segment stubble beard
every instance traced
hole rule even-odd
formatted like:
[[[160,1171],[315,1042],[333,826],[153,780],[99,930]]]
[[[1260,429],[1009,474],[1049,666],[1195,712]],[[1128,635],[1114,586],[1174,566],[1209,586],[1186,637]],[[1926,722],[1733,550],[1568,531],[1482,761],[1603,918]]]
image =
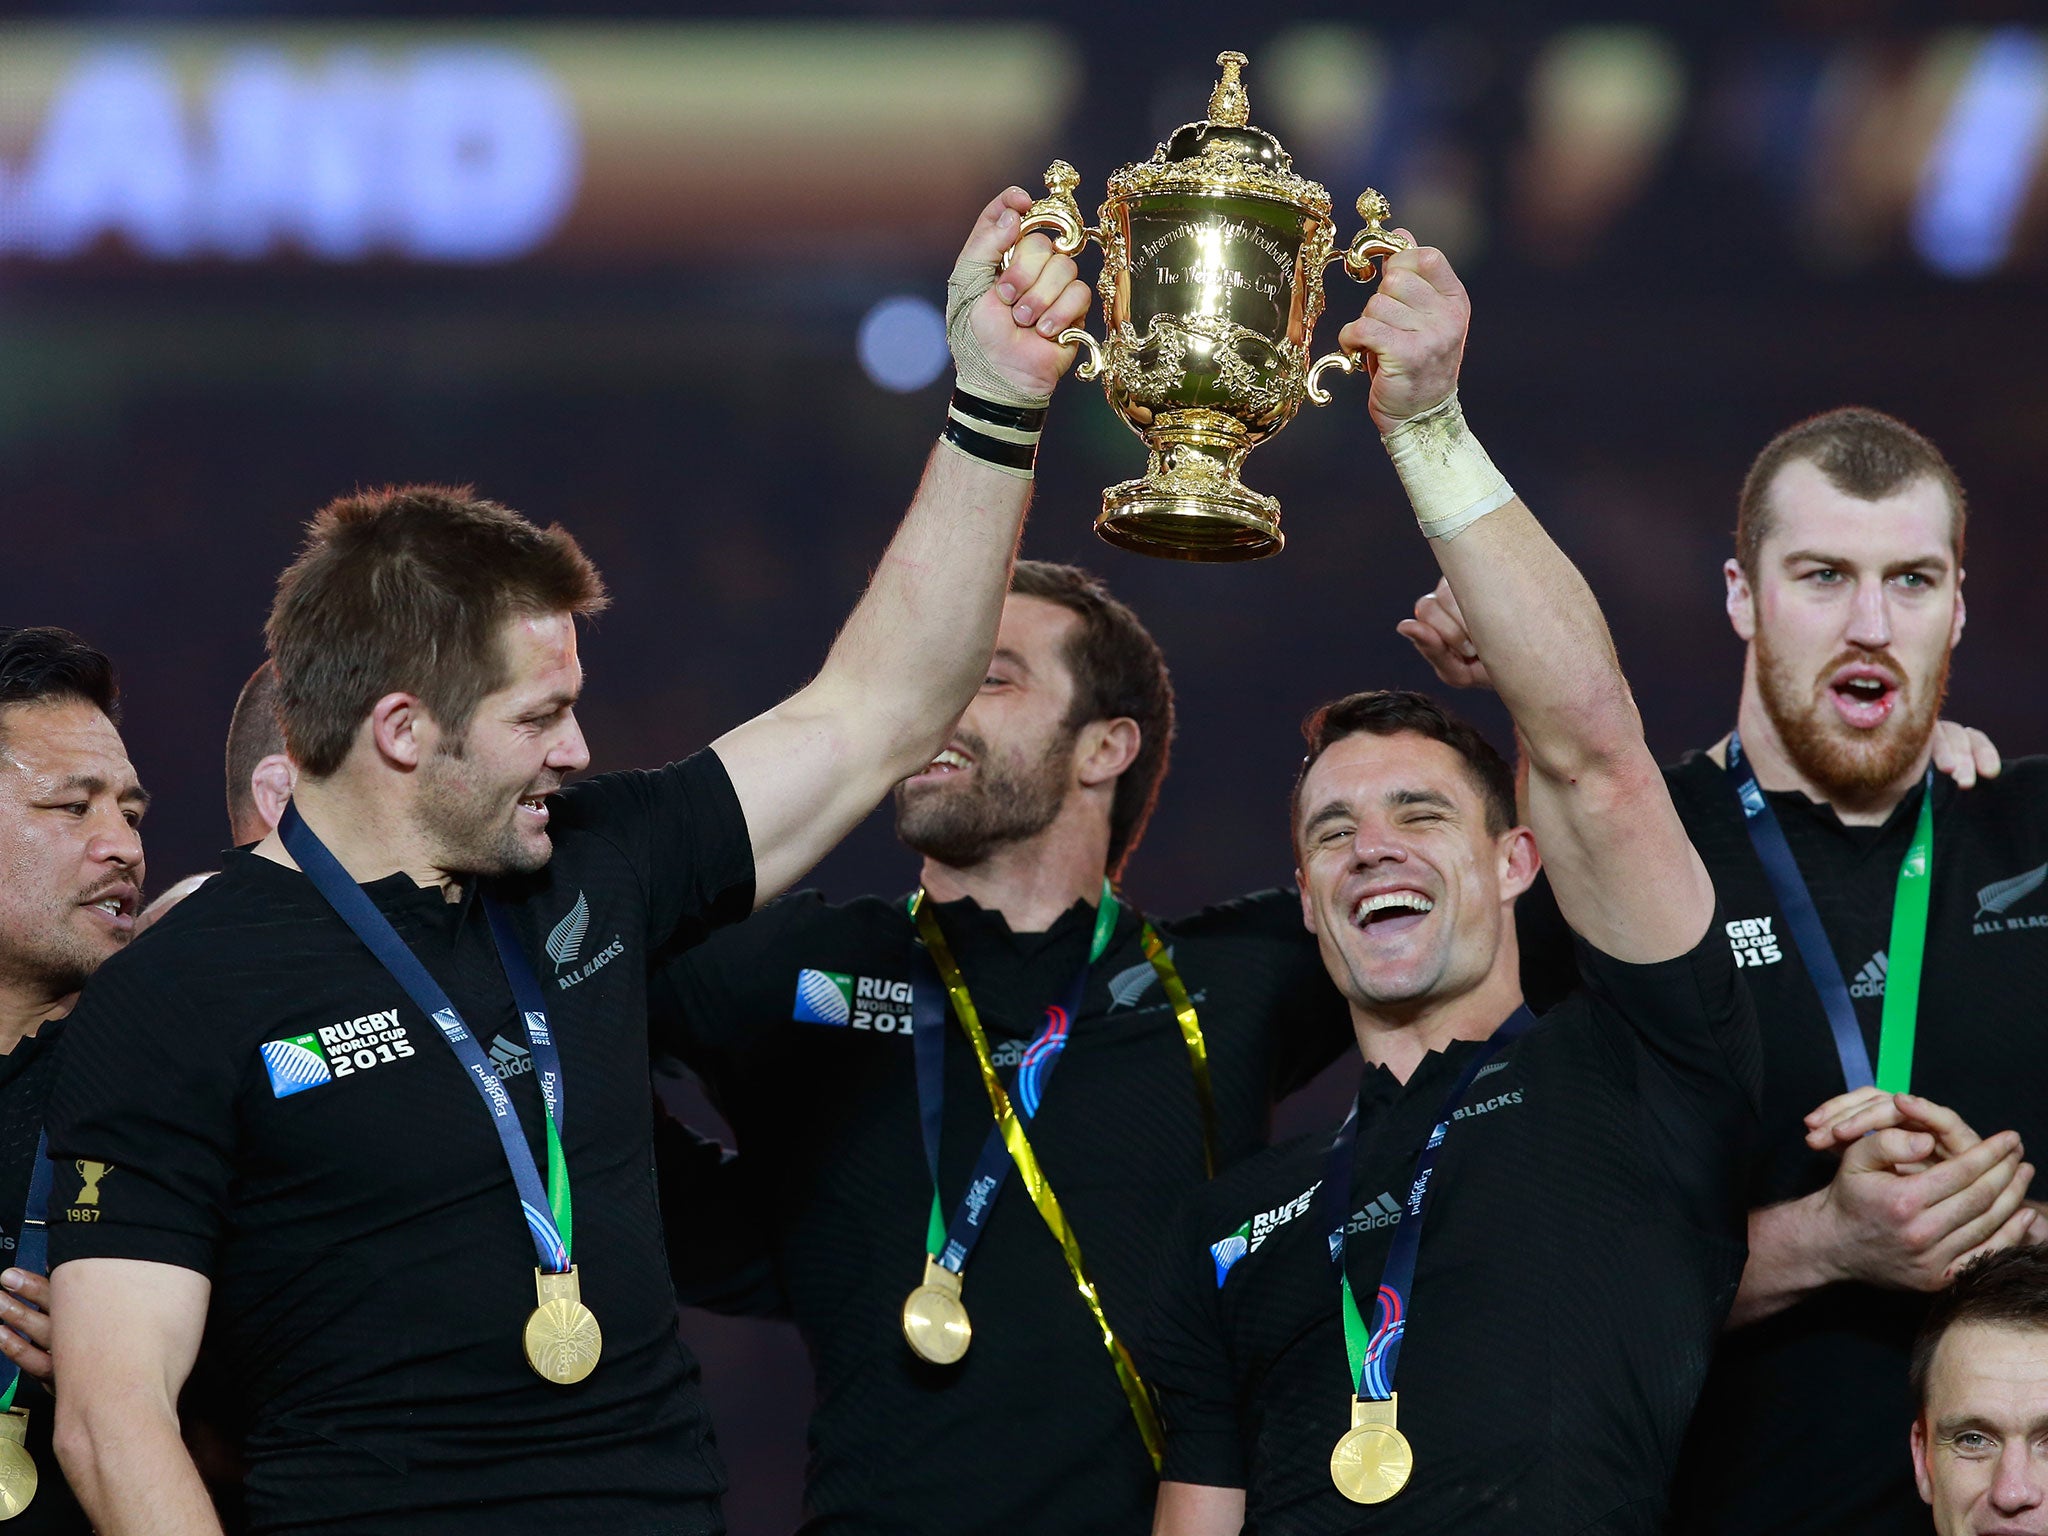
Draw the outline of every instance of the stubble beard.
[[[437,750],[422,775],[416,815],[441,868],[482,876],[501,876],[532,873],[547,865],[552,844],[545,841],[537,848],[527,846],[520,838],[516,821],[506,819],[504,793],[476,785],[464,766],[467,761],[460,751]]]
[[[1789,661],[1775,654],[1762,631],[1755,636],[1759,697],[1794,766],[1827,796],[1852,805],[1869,802],[1895,787],[1916,765],[1938,721],[1948,682],[1950,658],[1945,652],[1929,687],[1923,688],[1893,653],[1856,651],[1835,656],[1813,677],[1802,678]],[[1843,666],[1858,662],[1883,663],[1901,682],[1898,701],[1884,722],[1871,731],[1855,731],[1840,719],[1828,697],[1827,680]]]
[[[966,869],[977,866],[1002,847],[1033,838],[1050,826],[1064,805],[1074,732],[1061,732],[1035,764],[1019,771],[986,756],[986,742],[962,732],[959,739],[973,757],[972,783],[964,785],[934,785],[914,791],[899,783],[895,791],[897,837],[910,849],[949,868]]]

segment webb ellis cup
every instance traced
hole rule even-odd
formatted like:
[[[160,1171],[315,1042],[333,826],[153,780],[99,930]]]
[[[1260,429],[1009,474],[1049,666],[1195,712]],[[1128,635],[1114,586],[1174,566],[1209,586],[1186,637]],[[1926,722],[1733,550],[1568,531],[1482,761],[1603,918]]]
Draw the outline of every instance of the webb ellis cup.
[[[1206,120],[1182,126],[1145,162],[1126,165],[1109,178],[1097,228],[1086,227],[1073,194],[1080,177],[1068,163],[1055,161],[1044,176],[1050,194],[1032,205],[1021,229],[1050,232],[1060,253],[1073,256],[1092,238],[1105,252],[1100,284],[1106,341],[1075,327],[1059,338],[1088,348],[1079,377],[1101,377],[1111,405],[1148,445],[1146,475],[1108,488],[1095,528],[1107,542],[1139,553],[1211,563],[1254,559],[1280,551],[1279,504],[1243,485],[1238,472],[1251,450],[1288,423],[1306,398],[1322,405],[1331,397],[1317,382],[1325,368],[1351,372],[1358,362],[1340,350],[1310,362],[1311,333],[1324,307],[1323,272],[1336,259],[1361,283],[1375,276],[1375,262],[1408,244],[1382,227],[1390,209],[1378,192],[1367,190],[1356,206],[1367,227],[1340,253],[1327,189],[1293,173],[1291,157],[1271,134],[1249,125],[1243,54],[1225,51]]]

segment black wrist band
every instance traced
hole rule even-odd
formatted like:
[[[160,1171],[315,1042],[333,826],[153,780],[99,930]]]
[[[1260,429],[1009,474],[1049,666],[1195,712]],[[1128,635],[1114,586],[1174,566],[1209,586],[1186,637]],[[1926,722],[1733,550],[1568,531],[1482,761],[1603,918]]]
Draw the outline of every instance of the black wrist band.
[[[996,403],[956,387],[949,402],[948,420],[941,439],[957,450],[1002,471],[1027,478],[1034,475],[1036,450],[1046,413],[1046,407],[1020,407]]]

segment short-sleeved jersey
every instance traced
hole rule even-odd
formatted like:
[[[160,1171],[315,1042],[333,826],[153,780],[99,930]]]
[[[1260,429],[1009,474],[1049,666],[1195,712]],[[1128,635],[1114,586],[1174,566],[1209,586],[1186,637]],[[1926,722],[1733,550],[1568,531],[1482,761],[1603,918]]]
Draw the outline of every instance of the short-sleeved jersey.
[[[902,900],[864,899],[836,906],[809,892],[780,901],[686,955],[666,972],[676,1000],[664,1038],[699,1071],[734,1129],[816,1377],[806,1532],[1137,1534],[1149,1531],[1156,1478],[1101,1337],[1020,1177],[1008,1178],[966,1269],[963,1298],[975,1328],[966,1359],[948,1368],[919,1361],[902,1336],[901,1306],[922,1277],[933,1188],[921,1141],[913,1046],[915,929]],[[1074,1231],[1111,1326],[1127,1333],[1139,1326],[1156,1242],[1180,1197],[1205,1179],[1202,1120],[1187,1048],[1162,983],[1142,951],[1140,918],[1126,909],[1087,979],[1080,1007],[1028,1135]],[[1219,1160],[1227,1165],[1265,1144],[1271,1104],[1350,1045],[1349,1013],[1326,974],[1293,895],[1273,891],[1158,926],[1202,1023],[1217,1111]],[[1078,903],[1044,933],[1013,934],[1001,916],[964,900],[935,907],[1006,1079],[1086,961],[1096,909]],[[969,1041],[949,1017],[939,1183],[950,1217],[994,1122]]]
[[[248,1508],[254,1529],[408,1533],[557,1529],[633,1533],[716,1531],[723,1479],[690,1359],[678,1339],[653,1172],[646,1036],[647,959],[750,910],[754,873],[743,815],[721,764],[708,752],[656,772],[609,774],[574,785],[551,801],[552,862],[536,875],[483,882],[505,904],[546,996],[564,1074],[564,1146],[574,1194],[573,1257],[605,1345],[591,1377],[568,1388],[540,1380],[524,1361],[521,1332],[535,1304],[535,1253],[492,1118],[440,1033],[298,871],[246,852],[94,977],[68,1027],[49,1119],[59,1175],[52,1211],[53,1263],[110,1256],[183,1266],[211,1278],[210,1342],[249,1401]],[[451,998],[496,1065],[538,1161],[544,1163],[544,1116],[529,1049],[473,880],[455,904],[400,873],[363,887]]]
[[[44,1021],[35,1034],[19,1040],[12,1051],[0,1056],[0,1267],[14,1263],[34,1160],[54,1071],[57,1045],[67,1020]],[[54,1404],[48,1392],[32,1377],[22,1376],[13,1405],[27,1411],[26,1445],[37,1467],[39,1487],[28,1508],[5,1525],[10,1536],[85,1536],[91,1528],[64,1478],[51,1446]]]
[[[1931,1521],[1914,1485],[1906,1434],[1914,1413],[1906,1367],[1925,1298],[1863,1286],[1835,1285],[1724,1339],[1703,1397],[1673,1499],[1676,1529],[1736,1536],[1925,1536]],[[2048,1032],[2042,1025],[2042,999],[2048,996],[2048,757],[2010,760],[2001,775],[1963,792],[1944,776],[1934,779],[1934,867],[1912,1075],[1912,1090],[1955,1109],[1982,1135],[2014,1128],[2032,1152],[2048,1146]],[[1757,1001],[1766,1067],[1762,1151],[1748,1195],[1753,1208],[1802,1197],[1830,1182],[1838,1162],[1805,1145],[1803,1115],[1844,1090],[1844,1077],[1822,1005],[1751,843],[1729,775],[1705,753],[1693,752],[1665,772],[1677,809],[1718,888],[1727,944]],[[1872,1063],[1877,1062],[1896,878],[1918,819],[1922,792],[1915,788],[1880,827],[1853,827],[1797,791],[1767,794],[1807,885],[1849,990]],[[1558,956],[1556,906],[1535,893],[1523,903],[1523,952],[1533,965]],[[1533,994],[1569,983],[1524,972]]]
[[[1191,1198],[1165,1253],[1141,1360],[1159,1390],[1169,1439],[1167,1480],[1247,1489],[1246,1531],[1263,1536],[1315,1536],[1352,1531],[1560,1536],[1654,1532],[1714,1338],[1734,1296],[1744,1258],[1741,1174],[1759,1093],[1754,1014],[1715,927],[1692,953],[1657,965],[1627,966],[1581,946],[1587,983],[1481,1069],[1453,1113],[1431,1182],[1396,1376],[1399,1426],[1414,1448],[1413,1480],[1392,1500],[1369,1511],[1344,1499],[1328,1473],[1330,1452],[1349,1427],[1353,1392],[1342,1329],[1339,1279],[1319,1216],[1330,1138],[1303,1139],[1254,1158]],[[1405,1084],[1377,1065],[1363,1073],[1344,1253],[1354,1293],[1369,1314],[1422,1144],[1478,1043],[1458,1042],[1426,1056]]]

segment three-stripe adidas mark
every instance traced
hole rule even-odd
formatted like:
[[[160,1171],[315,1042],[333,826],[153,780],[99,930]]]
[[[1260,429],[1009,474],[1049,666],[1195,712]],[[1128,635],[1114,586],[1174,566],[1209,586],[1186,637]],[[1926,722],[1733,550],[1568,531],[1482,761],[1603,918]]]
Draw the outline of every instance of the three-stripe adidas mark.
[[[1880,950],[1863,965],[1850,985],[1851,997],[1869,999],[1884,997],[1888,964],[1886,951]]]

